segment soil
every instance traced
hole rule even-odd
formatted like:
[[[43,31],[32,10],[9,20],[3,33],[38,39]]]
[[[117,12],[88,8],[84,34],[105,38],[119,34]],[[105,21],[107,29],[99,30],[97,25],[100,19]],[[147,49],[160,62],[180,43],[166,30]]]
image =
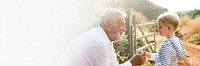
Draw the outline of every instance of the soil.
[[[186,53],[186,58],[178,62],[178,66],[200,66],[200,45],[195,43],[191,43],[183,42],[183,43],[185,47],[186,51],[187,55]]]

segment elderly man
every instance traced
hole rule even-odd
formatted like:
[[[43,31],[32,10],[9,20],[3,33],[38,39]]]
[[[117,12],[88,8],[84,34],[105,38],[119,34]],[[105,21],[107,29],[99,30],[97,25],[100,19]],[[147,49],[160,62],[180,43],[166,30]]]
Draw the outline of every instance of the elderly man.
[[[83,33],[75,38],[68,46],[61,61],[58,65],[59,66],[133,66],[140,65],[144,63],[146,59],[145,57],[145,53],[144,52],[140,52],[136,53],[133,57],[124,63],[120,65],[119,64],[117,60],[117,59],[114,48],[113,47],[113,43],[122,39],[122,34],[126,31],[125,22],[124,16],[123,13],[115,9],[109,9],[105,11],[104,12],[100,18],[100,22],[99,26],[95,28]]]

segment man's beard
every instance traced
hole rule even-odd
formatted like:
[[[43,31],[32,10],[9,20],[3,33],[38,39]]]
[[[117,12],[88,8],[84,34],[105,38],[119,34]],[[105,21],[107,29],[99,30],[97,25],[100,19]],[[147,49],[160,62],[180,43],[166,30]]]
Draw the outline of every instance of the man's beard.
[[[117,34],[112,34],[112,38],[113,36],[115,40],[114,42],[117,42],[122,40],[123,38],[123,34],[119,34],[115,33]]]
[[[123,33],[118,33],[117,28],[116,27],[112,27],[115,28],[113,30],[113,34],[111,35],[114,39],[114,42],[117,42],[122,40],[123,38],[124,31]]]

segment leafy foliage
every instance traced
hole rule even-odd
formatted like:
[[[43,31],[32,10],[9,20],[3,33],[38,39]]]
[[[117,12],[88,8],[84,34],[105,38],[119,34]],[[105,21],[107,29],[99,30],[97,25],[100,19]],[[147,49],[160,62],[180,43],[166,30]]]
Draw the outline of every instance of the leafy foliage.
[[[122,40],[118,42],[114,43],[114,47],[117,57],[117,61],[118,59],[119,63],[122,63],[128,60],[128,53],[124,51],[127,49],[126,46],[128,44],[127,35],[124,35]]]
[[[199,27],[200,23],[200,17],[196,17],[195,19],[191,19],[187,16],[184,16],[180,18],[180,22],[178,28],[178,32],[176,33],[180,35],[179,36],[183,38],[185,40],[191,42],[198,42],[200,38],[200,28],[199,30],[200,26]]]
[[[200,15],[200,10],[194,9],[196,10],[191,11],[192,15],[192,18],[196,18],[195,17]]]
[[[188,16],[190,19],[194,19],[198,16],[200,16],[200,9],[196,9],[192,10],[186,11],[177,12],[177,13],[180,17],[184,16]]]

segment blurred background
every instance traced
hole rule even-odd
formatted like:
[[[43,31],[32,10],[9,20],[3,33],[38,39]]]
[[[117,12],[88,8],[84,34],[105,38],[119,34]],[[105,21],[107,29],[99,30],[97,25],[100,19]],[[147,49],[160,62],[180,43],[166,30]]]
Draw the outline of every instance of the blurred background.
[[[199,53],[200,35],[200,17],[197,16],[200,15],[200,1],[198,0],[154,0],[0,0],[0,66],[55,66],[58,61],[60,57],[63,53],[65,48],[70,42],[74,37],[81,33],[97,26],[98,25],[99,17],[104,10],[109,8],[113,8],[118,9],[124,12],[130,8],[133,10],[133,14],[136,15],[136,22],[141,23],[148,21],[153,22],[157,22],[155,21],[159,14],[166,12],[174,12],[178,14],[180,18],[180,25],[177,31],[177,35],[181,38],[186,46],[187,52],[188,50],[188,55],[189,61],[181,61],[180,65],[188,64],[192,66],[198,66],[200,59]],[[127,60],[127,56],[122,52],[128,48],[126,48],[127,40],[126,35],[122,42],[118,42],[115,46],[115,48],[121,47],[115,50],[118,56],[118,60],[121,63]],[[136,42],[141,44],[145,44],[143,39]],[[148,32],[153,31],[150,29],[148,30],[144,30],[144,32]],[[158,43],[162,41],[165,38],[158,40]],[[144,27],[149,28],[156,29],[156,27]],[[152,63],[148,63],[144,65],[153,65]]]

